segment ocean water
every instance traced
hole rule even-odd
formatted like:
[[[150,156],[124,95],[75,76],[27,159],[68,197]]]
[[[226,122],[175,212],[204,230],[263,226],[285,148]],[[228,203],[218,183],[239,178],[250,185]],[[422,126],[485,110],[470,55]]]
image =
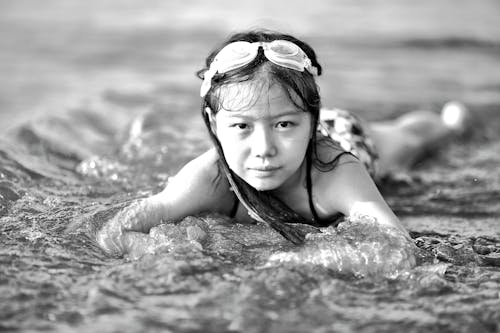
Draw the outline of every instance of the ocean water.
[[[393,332],[499,332],[500,315],[500,43],[499,4],[495,1],[320,1],[306,5],[298,1],[209,2],[153,1],[21,1],[0,4],[0,188],[0,331],[121,332]],[[360,217],[321,234],[310,234],[304,247],[294,247],[264,225],[239,225],[222,216],[189,217],[176,225],[166,224],[152,229],[145,241],[143,256],[110,257],[97,246],[94,235],[111,216],[134,200],[158,192],[184,163],[210,147],[199,112],[199,81],[193,74],[204,62],[204,55],[231,31],[262,25],[288,31],[306,39],[317,51],[326,73],[319,79],[324,105],[348,108],[367,120],[387,119],[416,108],[438,110],[449,99],[463,100],[473,114],[470,133],[437,150],[408,173],[386,180],[379,188],[412,236],[411,244]]]

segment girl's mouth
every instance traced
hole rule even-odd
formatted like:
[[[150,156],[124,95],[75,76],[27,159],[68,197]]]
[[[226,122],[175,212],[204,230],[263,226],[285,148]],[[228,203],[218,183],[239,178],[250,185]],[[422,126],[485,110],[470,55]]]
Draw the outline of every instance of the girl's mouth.
[[[248,168],[252,173],[253,174],[258,177],[262,177],[263,178],[272,176],[274,173],[280,169],[281,169],[281,167],[275,166],[267,166],[263,167],[259,166],[260,167],[254,167]]]
[[[250,167],[247,169],[258,171],[272,171],[280,169],[280,167],[278,166],[260,166],[256,167]]]

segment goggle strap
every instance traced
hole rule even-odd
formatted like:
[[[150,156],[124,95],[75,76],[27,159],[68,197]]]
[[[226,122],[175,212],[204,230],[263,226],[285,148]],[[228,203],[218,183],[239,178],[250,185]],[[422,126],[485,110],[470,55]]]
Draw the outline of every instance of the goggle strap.
[[[214,64],[217,63],[214,61],[211,65],[209,69],[204,73],[204,77],[200,90],[200,95],[201,97],[205,97],[211,87],[211,83],[213,78],[217,72],[218,70]]]
[[[317,67],[313,66],[311,60],[308,58],[306,58],[305,61],[305,66],[304,66],[308,71],[311,74],[315,76],[318,76],[318,71]]]

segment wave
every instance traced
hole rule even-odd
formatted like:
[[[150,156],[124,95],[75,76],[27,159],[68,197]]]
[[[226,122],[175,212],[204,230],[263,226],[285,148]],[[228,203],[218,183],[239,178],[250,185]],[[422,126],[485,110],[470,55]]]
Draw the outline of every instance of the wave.
[[[500,39],[488,39],[462,36],[426,37],[410,37],[410,38],[395,36],[385,36],[387,37],[350,39],[346,38],[337,40],[336,43],[345,45],[348,48],[378,48],[415,49],[415,48],[428,50],[443,49],[464,49],[475,50],[485,52],[497,52],[500,48]],[[318,43],[327,43],[329,36],[324,36],[319,39]]]
[[[465,48],[482,49],[493,49],[495,50],[500,49],[500,40],[490,40],[474,38],[464,37],[446,37],[442,38],[414,38],[407,40],[402,41],[398,43],[401,47],[406,47],[427,49],[444,48],[456,48],[461,49]]]

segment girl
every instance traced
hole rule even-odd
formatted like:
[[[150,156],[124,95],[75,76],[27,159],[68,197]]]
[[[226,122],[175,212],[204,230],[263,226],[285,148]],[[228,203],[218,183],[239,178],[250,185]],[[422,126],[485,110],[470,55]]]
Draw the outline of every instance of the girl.
[[[322,69],[312,48],[307,44],[289,35],[267,31],[252,31],[234,35],[208,56],[205,68],[198,73],[203,80],[201,87],[202,106],[201,111],[215,147],[185,165],[176,176],[171,179],[163,191],[146,199],[138,200],[107,222],[97,235],[98,243],[108,252],[121,254],[130,252],[134,246],[134,234],[146,232],[163,221],[178,221],[187,216],[208,212],[225,214],[242,223],[265,222],[295,244],[301,244],[305,235],[292,223],[303,223],[318,227],[336,224],[342,217],[356,214],[369,215],[381,224],[392,226],[408,237],[407,233],[380,194],[372,177],[407,169],[423,151],[464,128],[467,110],[457,102],[444,106],[441,116],[427,111],[412,112],[394,121],[364,125],[345,110],[320,110],[321,104],[315,76],[320,75]]]

